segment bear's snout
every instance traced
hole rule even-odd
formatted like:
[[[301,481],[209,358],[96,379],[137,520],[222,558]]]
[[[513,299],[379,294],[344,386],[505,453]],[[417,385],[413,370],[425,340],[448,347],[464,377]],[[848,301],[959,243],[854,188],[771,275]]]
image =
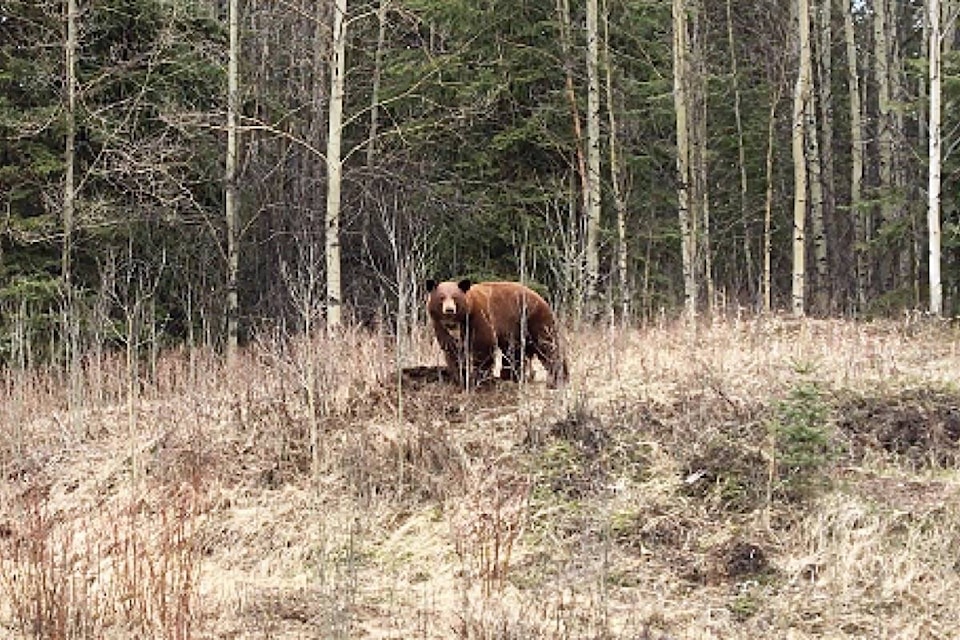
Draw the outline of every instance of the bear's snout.
[[[456,302],[453,300],[448,298],[443,301],[441,309],[444,315],[456,315]]]

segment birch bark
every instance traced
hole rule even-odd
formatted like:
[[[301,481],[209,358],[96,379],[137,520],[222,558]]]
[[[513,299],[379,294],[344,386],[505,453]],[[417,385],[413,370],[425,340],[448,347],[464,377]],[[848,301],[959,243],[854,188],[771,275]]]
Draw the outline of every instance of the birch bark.
[[[72,266],[71,262],[74,225],[76,193],[75,178],[76,98],[76,87],[77,15],[78,11],[76,0],[67,0],[67,32],[64,51],[66,100],[64,106],[64,123],[65,133],[64,154],[65,176],[64,181],[62,211],[63,240],[61,260],[61,276],[69,298],[72,282]]]
[[[819,150],[819,169],[820,197],[818,238],[815,255],[818,278],[817,293],[817,306],[820,313],[830,313],[833,299],[834,286],[830,254],[836,255],[836,251],[830,252],[831,241],[836,235],[830,232],[834,227],[834,165],[832,144],[834,139],[832,86],[833,0],[823,0],[817,11],[819,30],[817,63],[818,91],[817,111],[811,106],[811,112],[816,114],[817,124],[810,132],[819,132],[821,142]]]
[[[810,12],[807,0],[797,0],[797,16],[799,43],[798,70],[794,93],[793,113],[792,152],[794,167],[794,199],[792,301],[793,315],[800,317],[805,314],[805,267],[806,231],[805,226],[808,201],[808,188],[807,159],[805,151],[806,127],[806,115],[810,96],[811,76],[810,23]]]
[[[942,315],[941,249],[940,202],[941,178],[941,62],[940,0],[928,0],[929,40],[929,93],[930,97],[929,120],[929,168],[928,185],[929,301],[929,309],[931,314],[938,316]]]
[[[684,309],[688,320],[692,320],[697,314],[697,288],[695,264],[695,230],[691,220],[690,203],[690,146],[688,124],[688,69],[686,0],[672,0],[673,44],[673,70],[674,100],[676,119],[678,189],[678,211],[681,240],[682,264],[684,284]]]
[[[342,325],[341,255],[340,234],[342,163],[341,153],[346,43],[346,24],[347,0],[335,0],[333,19],[331,72],[328,140],[326,157],[327,177],[326,221],[325,230],[327,327],[328,333],[333,333]]]
[[[226,305],[227,327],[227,358],[231,361],[235,358],[238,344],[238,318],[239,314],[238,281],[239,254],[238,247],[237,159],[238,151],[238,101],[239,19],[239,0],[230,0],[228,10],[229,50],[228,55],[227,140],[224,181],[225,186],[226,261],[227,265],[226,281],[227,297]]]
[[[586,237],[585,246],[586,288],[587,307],[591,317],[595,317],[598,311],[599,255],[599,237],[601,208],[600,151],[600,116],[598,0],[587,0],[586,22],[587,36],[587,69],[588,83],[587,106],[587,183],[588,191],[586,199]]]

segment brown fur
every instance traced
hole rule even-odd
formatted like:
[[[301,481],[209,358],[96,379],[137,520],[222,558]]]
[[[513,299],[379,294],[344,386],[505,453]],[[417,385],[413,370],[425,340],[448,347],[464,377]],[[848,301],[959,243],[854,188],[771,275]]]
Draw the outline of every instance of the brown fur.
[[[453,378],[463,384],[470,382],[480,383],[491,378],[495,362],[495,352],[499,348],[503,355],[501,379],[520,380],[523,368],[533,356],[538,357],[547,370],[551,387],[568,381],[568,365],[562,349],[556,319],[548,303],[533,290],[517,282],[491,282],[474,284],[465,279],[458,283],[427,280],[428,295],[427,308],[438,342],[446,357],[448,371]]]

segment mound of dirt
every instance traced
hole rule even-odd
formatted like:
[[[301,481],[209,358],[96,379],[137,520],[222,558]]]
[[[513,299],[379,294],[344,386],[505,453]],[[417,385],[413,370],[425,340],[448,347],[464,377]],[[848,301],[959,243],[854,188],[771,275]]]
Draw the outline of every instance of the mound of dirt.
[[[418,386],[432,383],[449,382],[453,382],[446,368],[438,365],[432,366],[421,365],[421,366],[406,367],[402,369],[402,377],[405,383],[409,383]]]
[[[954,390],[919,388],[892,394],[843,398],[837,406],[838,426],[840,433],[848,438],[850,455],[860,460],[868,450],[879,450],[906,459],[916,465],[951,466],[960,461],[960,392]]]

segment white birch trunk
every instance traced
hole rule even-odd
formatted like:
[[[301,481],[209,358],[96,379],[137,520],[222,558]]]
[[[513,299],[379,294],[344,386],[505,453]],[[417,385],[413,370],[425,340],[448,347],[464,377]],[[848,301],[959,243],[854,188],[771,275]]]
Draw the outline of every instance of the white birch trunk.
[[[819,138],[819,129],[816,114],[816,108],[811,92],[804,106],[806,155],[808,171],[809,206],[813,235],[814,270],[816,274],[815,287],[809,287],[814,290],[814,302],[815,312],[823,314],[826,310],[825,294],[828,283],[827,250],[824,217],[824,187]],[[812,81],[809,86],[812,93]]]
[[[346,39],[346,22],[347,0],[335,0],[333,11],[333,56],[331,62],[331,72],[328,140],[326,157],[327,177],[326,223],[325,228],[327,328],[331,333],[341,326],[342,316],[341,262],[340,247],[340,231],[342,160],[341,155]]]
[[[810,14],[807,0],[797,0],[797,12],[799,43],[798,71],[794,94],[793,114],[792,152],[794,167],[794,216],[793,245],[792,308],[794,315],[799,317],[805,315],[805,224],[806,220],[808,179],[807,172],[807,160],[805,152],[806,124],[806,114],[809,102],[811,81]]]
[[[941,236],[940,213],[941,167],[941,62],[940,0],[928,0],[929,38],[929,94],[930,98],[929,127],[928,225],[929,261],[929,309],[931,314],[939,316],[943,313],[941,270]]]
[[[61,275],[69,303],[71,298],[72,282],[72,242],[74,227],[76,193],[75,178],[76,94],[77,12],[76,0],[67,0],[67,33],[64,52],[66,101],[64,108],[64,119],[65,135],[64,158],[65,172],[62,209],[63,241],[61,260]]]
[[[598,0],[587,0],[586,26],[587,30],[587,67],[588,83],[587,106],[587,182],[588,188],[586,216],[586,239],[585,254],[587,307],[591,316],[596,316],[598,309],[597,292],[599,280],[599,240],[601,205],[600,180],[600,117]]]
[[[820,221],[822,240],[818,245],[816,252],[818,279],[818,305],[822,313],[830,313],[833,299],[834,285],[831,272],[830,249],[835,209],[834,186],[834,165],[832,144],[834,139],[832,90],[833,0],[823,0],[819,9],[818,88],[818,113],[811,104],[811,112],[817,112],[819,126],[814,129],[820,133],[822,142],[819,149],[820,185]]]
[[[690,213],[690,146],[688,124],[688,99],[687,82],[688,68],[686,1],[682,0],[672,0],[673,44],[673,65],[674,101],[676,117],[678,187],[678,210],[681,240],[682,262],[684,285],[684,306],[687,319],[691,320],[696,316],[697,306],[697,293],[695,263],[695,235]]]
[[[227,327],[227,358],[231,361],[235,358],[238,344],[238,284],[237,279],[239,259],[238,253],[237,168],[238,142],[238,74],[239,46],[239,0],[230,0],[228,10],[229,50],[228,54],[227,139],[224,182],[225,188],[226,259],[227,265],[226,281],[227,295],[226,305]]]
[[[75,225],[76,193],[75,177],[76,173],[76,111],[77,85],[78,9],[76,0],[67,0],[67,34],[64,53],[66,96],[64,119],[65,131],[64,156],[65,169],[62,211],[63,234],[61,278],[64,290],[63,337],[65,368],[68,374],[68,396],[69,422],[74,426],[79,424],[80,418],[78,410],[82,402],[82,384],[83,378],[80,363],[80,321],[76,314],[72,267],[73,238]]]

